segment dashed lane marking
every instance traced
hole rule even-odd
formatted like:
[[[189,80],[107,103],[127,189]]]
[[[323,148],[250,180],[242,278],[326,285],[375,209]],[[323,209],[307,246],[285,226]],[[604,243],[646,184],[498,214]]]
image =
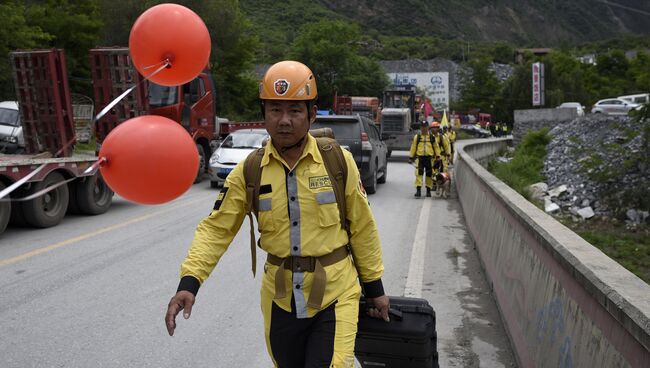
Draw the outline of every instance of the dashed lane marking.
[[[32,257],[38,255],[63,247],[89,238],[125,227],[136,223],[141,222],[156,216],[163,214],[200,202],[204,202],[206,198],[197,199],[182,203],[178,205],[142,216],[99,230],[66,240],[47,246],[39,248],[21,255],[6,259],[0,261],[0,267],[13,264]]]

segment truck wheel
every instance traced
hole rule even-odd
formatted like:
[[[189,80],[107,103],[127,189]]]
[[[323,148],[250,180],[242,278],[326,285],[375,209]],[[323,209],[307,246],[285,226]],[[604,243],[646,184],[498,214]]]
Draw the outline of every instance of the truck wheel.
[[[365,187],[367,193],[370,194],[375,194],[377,189],[377,181],[378,183],[377,176],[377,171],[376,168],[373,172],[372,180],[370,185]]]
[[[37,198],[23,203],[22,206],[26,222],[35,227],[44,228],[57,225],[64,217],[67,209],[69,198],[69,194],[67,185],[62,185]],[[63,176],[57,172],[52,172],[42,181],[34,184],[26,194],[30,195],[52,185],[64,180]]]
[[[196,178],[195,179],[194,183],[198,183],[202,181],[205,168],[206,159],[205,155],[205,151],[202,145],[200,144],[196,144],[197,148],[199,157],[199,166]]]
[[[9,222],[9,220],[11,216],[11,202],[7,201],[4,201],[0,202],[0,234],[2,234],[6,228]],[[6,187],[1,181],[0,184],[0,192],[6,188]]]
[[[82,181],[78,181],[76,184],[76,195],[77,205],[81,213],[89,215],[96,215],[106,213],[111,205],[113,194],[112,190],[108,186],[98,172],[94,175],[86,178]]]

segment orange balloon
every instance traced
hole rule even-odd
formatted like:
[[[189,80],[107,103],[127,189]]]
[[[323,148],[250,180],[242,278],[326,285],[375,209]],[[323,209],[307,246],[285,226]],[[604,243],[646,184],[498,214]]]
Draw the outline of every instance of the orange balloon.
[[[171,63],[171,67],[164,69],[148,79],[155,83],[166,86],[182,85],[194,79],[208,64],[211,47],[211,40],[207,27],[198,15],[191,10],[181,5],[168,3],[158,5],[150,8],[140,15],[132,27],[129,39],[129,48],[132,61],[139,73],[146,76],[157,70],[167,58]]]
[[[199,161],[196,145],[186,130],[177,123],[163,116],[145,115],[128,120],[114,128],[102,143],[99,156],[107,159],[100,169],[102,176],[110,188],[119,195],[131,201],[142,204],[160,204],[178,197],[190,188],[197,174]]]

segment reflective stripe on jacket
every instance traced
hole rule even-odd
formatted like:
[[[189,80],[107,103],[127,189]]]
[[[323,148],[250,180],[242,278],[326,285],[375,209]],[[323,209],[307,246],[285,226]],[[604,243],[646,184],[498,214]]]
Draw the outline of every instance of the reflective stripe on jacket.
[[[357,270],[363,283],[370,283],[381,279],[383,268],[381,248],[376,224],[360,179],[359,171],[350,152],[343,150],[348,172],[345,192],[347,219],[350,224],[351,240],[342,227],[334,192],[315,139],[309,134],[304,151],[292,171],[275,149],[271,141],[267,144],[261,165],[263,169],[260,184],[258,225],[260,233],[260,244],[262,249],[278,257],[297,256],[322,256],[350,243],[357,269],[350,258],[326,267],[327,281],[322,307],[326,307],[357,282]],[[245,217],[246,199],[246,187],[242,161],[230,173],[211,214],[198,225],[193,242],[186,258],[181,267],[181,277],[192,276],[201,283],[205,281],[237,233]],[[285,271],[285,285],[288,292],[286,297],[274,301],[284,310],[291,311],[291,297],[293,292],[296,304],[296,313],[299,318],[312,317],[318,310],[306,306],[313,279],[313,273]],[[266,263],[264,267],[262,286],[273,295],[275,290],[274,277],[277,266]],[[242,267],[242,277],[247,274]]]

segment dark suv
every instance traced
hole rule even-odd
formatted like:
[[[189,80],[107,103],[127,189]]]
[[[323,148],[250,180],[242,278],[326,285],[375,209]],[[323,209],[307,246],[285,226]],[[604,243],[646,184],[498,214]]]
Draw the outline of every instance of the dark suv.
[[[331,128],[337,141],[343,147],[349,150],[352,154],[359,170],[364,187],[369,194],[375,194],[378,183],[385,183],[387,176],[387,145],[381,140],[378,127],[368,118],[357,115],[330,115],[328,116],[317,116],[310,129],[326,128]]]

